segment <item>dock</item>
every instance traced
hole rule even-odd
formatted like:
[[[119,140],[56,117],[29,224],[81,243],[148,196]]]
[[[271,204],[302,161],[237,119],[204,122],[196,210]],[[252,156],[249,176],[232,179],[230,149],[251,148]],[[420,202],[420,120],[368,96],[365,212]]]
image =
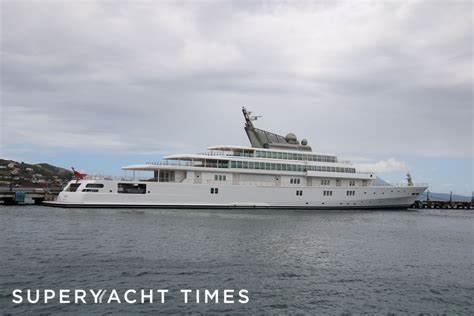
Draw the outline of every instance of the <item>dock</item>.
[[[39,189],[29,189],[23,190],[17,189],[14,191],[4,190],[0,190],[0,202],[3,202],[4,205],[32,204],[38,205],[42,205],[43,201],[50,201],[55,199],[53,198],[59,194],[59,190],[55,191]]]
[[[418,200],[409,208],[418,209],[472,209],[474,205],[472,201],[455,201],[433,200]]]

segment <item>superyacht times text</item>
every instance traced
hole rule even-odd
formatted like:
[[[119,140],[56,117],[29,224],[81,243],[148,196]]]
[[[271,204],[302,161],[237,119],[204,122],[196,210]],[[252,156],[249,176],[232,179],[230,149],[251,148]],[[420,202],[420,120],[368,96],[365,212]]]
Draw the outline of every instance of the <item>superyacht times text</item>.
[[[128,289],[124,290],[108,289],[14,289],[12,292],[12,303],[17,304],[108,304],[116,303],[123,304],[166,304],[171,295],[169,289]],[[247,304],[250,299],[248,290],[244,289],[237,290],[231,289],[181,289],[172,294],[184,303],[211,304]]]

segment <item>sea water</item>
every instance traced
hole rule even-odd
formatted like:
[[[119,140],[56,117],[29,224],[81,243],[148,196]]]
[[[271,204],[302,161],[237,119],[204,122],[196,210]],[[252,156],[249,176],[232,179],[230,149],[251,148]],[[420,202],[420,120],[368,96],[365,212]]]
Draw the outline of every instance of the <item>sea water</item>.
[[[426,313],[473,314],[474,281],[473,276],[474,214],[473,210],[349,211],[194,210],[66,209],[37,206],[0,206],[0,309],[2,313],[140,313],[176,313],[191,312],[211,314],[220,312],[241,314],[294,313]],[[98,304],[61,304],[55,299],[49,303],[28,304],[25,293],[23,303],[15,304],[13,290],[53,290],[57,296],[60,289],[113,290],[122,293],[128,289],[168,289],[166,301],[148,304],[117,302]],[[220,302],[197,303],[192,295],[187,303],[183,302],[182,289],[204,292],[218,290]],[[236,295],[234,303],[223,303],[223,291],[227,289],[248,291],[248,303],[239,303]]]

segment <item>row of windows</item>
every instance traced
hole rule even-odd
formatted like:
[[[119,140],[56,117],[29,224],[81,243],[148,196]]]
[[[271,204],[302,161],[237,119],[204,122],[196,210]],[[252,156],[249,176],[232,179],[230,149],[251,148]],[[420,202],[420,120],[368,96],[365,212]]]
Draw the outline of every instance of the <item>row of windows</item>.
[[[217,181],[226,181],[226,175],[214,175],[214,180]]]
[[[301,190],[297,190],[296,193],[297,196],[302,196],[303,195],[303,191]]]
[[[326,179],[322,179],[321,181],[321,185],[330,185],[330,180]]]
[[[355,191],[347,191],[346,194],[347,196],[351,196],[355,195]]]
[[[349,186],[355,186],[355,181],[351,180],[350,182],[349,180]]]
[[[300,179],[295,178],[291,178],[290,180],[290,184],[300,184]]]
[[[118,188],[117,193],[126,194],[146,194],[146,184],[130,183],[118,183]]]
[[[334,167],[324,166],[311,166],[299,165],[287,164],[273,163],[263,162],[231,161],[230,168],[249,169],[271,170],[286,171],[297,171],[301,172],[312,171],[334,172],[355,173],[355,168]]]
[[[327,190],[323,191],[323,195],[326,196],[332,196],[332,191],[325,191]]]
[[[97,189],[83,189],[82,192],[99,192],[99,190]]]
[[[210,191],[211,194],[218,194],[219,193],[218,188],[211,188]]]
[[[293,160],[311,161],[328,162],[337,162],[337,158],[334,156],[318,155],[299,153],[276,152],[266,151],[256,151],[255,157],[260,158],[284,159]]]

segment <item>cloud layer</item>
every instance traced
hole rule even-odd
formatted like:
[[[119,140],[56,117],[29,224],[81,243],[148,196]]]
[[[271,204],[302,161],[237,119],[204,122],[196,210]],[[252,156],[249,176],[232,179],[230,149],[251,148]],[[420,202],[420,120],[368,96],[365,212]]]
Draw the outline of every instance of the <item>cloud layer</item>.
[[[399,161],[394,158],[390,158],[387,160],[382,160],[377,162],[371,163],[358,163],[354,164],[358,171],[370,172],[379,173],[402,172],[407,172],[408,168],[403,161]]]
[[[198,150],[219,143],[247,144],[240,109],[243,104],[264,116],[258,126],[283,134],[291,131],[309,140],[315,150],[350,155],[414,155],[472,157],[473,94],[472,89],[472,1],[446,3],[430,1],[384,2],[224,2],[80,1],[76,2],[32,1],[1,1],[1,125],[2,155],[10,155],[33,144],[41,147],[82,148],[93,151],[152,153],[160,154]]]

